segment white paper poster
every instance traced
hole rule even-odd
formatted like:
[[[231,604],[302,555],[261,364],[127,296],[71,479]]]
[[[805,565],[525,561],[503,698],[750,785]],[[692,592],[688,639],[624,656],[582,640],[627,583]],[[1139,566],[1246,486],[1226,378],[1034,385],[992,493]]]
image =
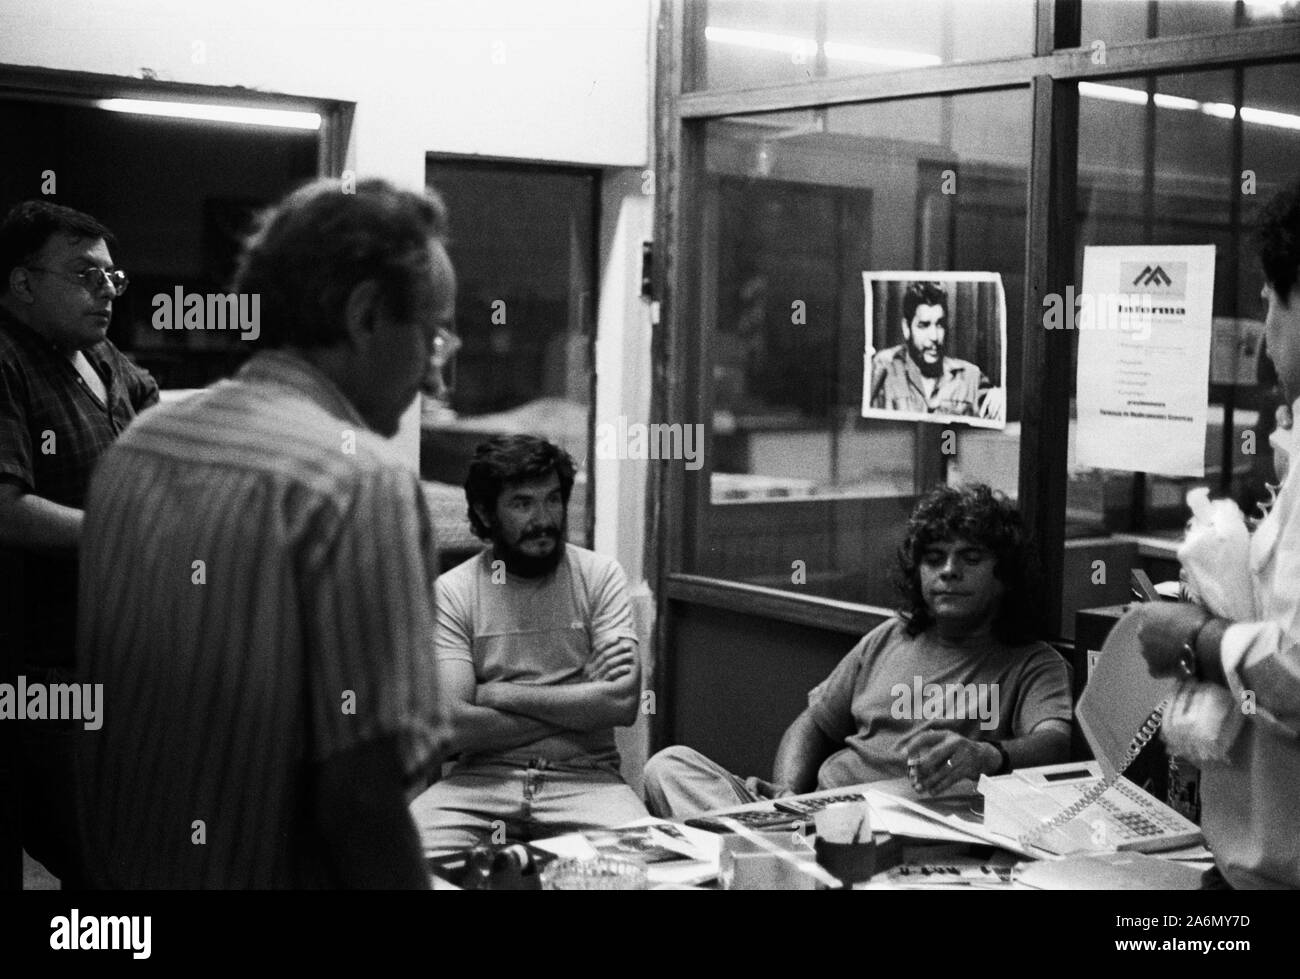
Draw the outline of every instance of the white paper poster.
[[[1079,296],[1055,297],[1057,316],[1053,317],[1050,296],[1043,325],[1048,328],[1075,328],[1079,330],[1077,378],[1077,465],[1177,476],[1204,477],[1215,246],[1089,246],[1085,248],[1082,291]]]

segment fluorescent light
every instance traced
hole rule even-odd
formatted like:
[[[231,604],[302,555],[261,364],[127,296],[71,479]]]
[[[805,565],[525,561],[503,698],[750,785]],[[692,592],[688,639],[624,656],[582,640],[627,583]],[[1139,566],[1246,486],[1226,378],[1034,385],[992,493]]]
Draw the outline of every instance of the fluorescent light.
[[[1242,107],[1241,114],[1243,121],[1272,126],[1285,129],[1300,130],[1300,116],[1269,110],[1265,110],[1248,107]]]
[[[1154,103],[1158,107],[1171,109],[1195,111],[1201,108],[1201,104],[1198,100],[1160,93],[1156,93],[1153,97]]]
[[[1152,99],[1157,107],[1180,110],[1199,111],[1212,117],[1230,120],[1235,117],[1237,110],[1232,104],[1219,102],[1200,102],[1194,99],[1164,94],[1155,94]],[[1146,105],[1146,92],[1121,86],[1082,82],[1078,86],[1080,95],[1141,105]],[[1241,110],[1242,121],[1250,123],[1300,131],[1300,115],[1244,106]]]
[[[919,67],[937,65],[941,63],[940,56],[898,50],[877,48],[827,41],[823,46],[827,57],[845,60],[899,67]]]
[[[1147,105],[1147,95],[1145,91],[1119,86],[1084,82],[1080,82],[1078,88],[1081,95],[1102,99],[1140,105]]]
[[[816,55],[819,46],[816,41],[789,35],[706,26],[705,39],[711,42],[772,51],[793,55],[800,54],[810,58]],[[822,46],[827,57],[897,67],[920,67],[940,64],[941,60],[938,56],[894,49],[885,49],[828,41]]]
[[[818,47],[815,41],[791,36],[708,26],[705,30],[706,40],[718,43],[776,51],[791,54],[802,54],[808,57],[815,56]]]
[[[119,98],[98,100],[95,104],[100,108],[110,111],[176,118],[317,131],[321,128],[321,116],[317,113],[301,111],[267,109],[221,105]]]
[[[1236,114],[1236,108],[1232,104],[1217,102],[1208,102],[1200,104],[1200,110],[1205,114],[1218,118],[1229,119],[1233,119]]]

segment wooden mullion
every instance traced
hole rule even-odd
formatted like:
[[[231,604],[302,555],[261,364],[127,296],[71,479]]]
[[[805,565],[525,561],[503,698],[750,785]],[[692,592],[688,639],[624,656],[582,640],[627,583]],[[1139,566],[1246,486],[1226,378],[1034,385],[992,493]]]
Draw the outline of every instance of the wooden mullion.
[[[681,395],[672,370],[681,341],[681,318],[675,292],[677,257],[681,246],[680,209],[682,122],[676,109],[683,84],[683,0],[662,0],[658,17],[655,83],[655,159],[652,173],[654,185],[654,262],[652,272],[652,299],[658,303],[659,318],[652,328],[651,354],[652,386],[650,417],[651,421],[680,413]],[[665,582],[667,571],[680,569],[683,556],[683,522],[680,503],[684,498],[681,467],[659,461],[650,465],[643,559],[644,572],[655,596],[656,610],[653,643],[655,670],[651,685],[657,703],[671,708],[668,629],[669,621]],[[651,750],[664,746],[671,732],[671,710],[657,710],[650,715]]]
[[[1060,636],[1063,588],[1071,348],[1072,332],[1043,329],[1043,299],[1051,293],[1062,294],[1073,273],[1073,227],[1076,191],[1077,129],[1077,91],[1070,85],[1055,85],[1050,78],[1040,77],[1033,82],[1033,137],[1028,196],[1028,235],[1026,241],[1027,288],[1025,292],[1019,490],[1019,504],[1043,574],[1043,617],[1050,635]]]
[[[796,84],[746,89],[702,91],[684,95],[679,106],[683,118],[690,119],[824,106],[1026,85],[1032,75],[1025,65],[1041,60],[1032,58],[942,66],[821,79]]]
[[[1090,47],[1077,47],[1037,56],[831,78],[778,86],[731,90],[710,90],[683,95],[677,107],[683,119],[694,119],[966,92],[1030,85],[1035,78],[1098,80],[1151,73],[1199,70],[1218,65],[1263,63],[1290,60],[1300,57],[1300,22],[1262,26],[1219,34],[1153,39],[1107,45],[1105,64],[1094,64]]]

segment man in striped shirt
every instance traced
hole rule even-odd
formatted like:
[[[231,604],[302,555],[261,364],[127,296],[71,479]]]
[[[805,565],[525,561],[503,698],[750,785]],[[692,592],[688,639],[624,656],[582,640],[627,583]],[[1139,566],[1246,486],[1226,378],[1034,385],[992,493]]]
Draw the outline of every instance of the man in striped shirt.
[[[91,487],[83,549],[78,647],[90,681],[104,684],[103,727],[85,740],[83,822],[90,880],[103,888],[194,888],[426,887],[429,880],[406,802],[441,748],[432,700],[434,542],[418,479],[385,442],[428,375],[436,334],[454,310],[455,278],[444,247],[446,216],[439,200],[370,180],[345,193],[338,181],[319,181],[287,197],[245,247],[234,288],[241,295],[260,295],[262,349],[234,378],[143,420],[106,455]]]

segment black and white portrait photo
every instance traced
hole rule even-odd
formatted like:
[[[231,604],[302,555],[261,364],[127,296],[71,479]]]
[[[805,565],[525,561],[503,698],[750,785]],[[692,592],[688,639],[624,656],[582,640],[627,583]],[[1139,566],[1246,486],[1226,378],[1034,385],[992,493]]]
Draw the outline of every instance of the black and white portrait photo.
[[[959,421],[982,427],[1005,427],[1005,297],[998,273],[945,273],[904,272],[864,273],[865,346],[863,416],[944,423]]]

